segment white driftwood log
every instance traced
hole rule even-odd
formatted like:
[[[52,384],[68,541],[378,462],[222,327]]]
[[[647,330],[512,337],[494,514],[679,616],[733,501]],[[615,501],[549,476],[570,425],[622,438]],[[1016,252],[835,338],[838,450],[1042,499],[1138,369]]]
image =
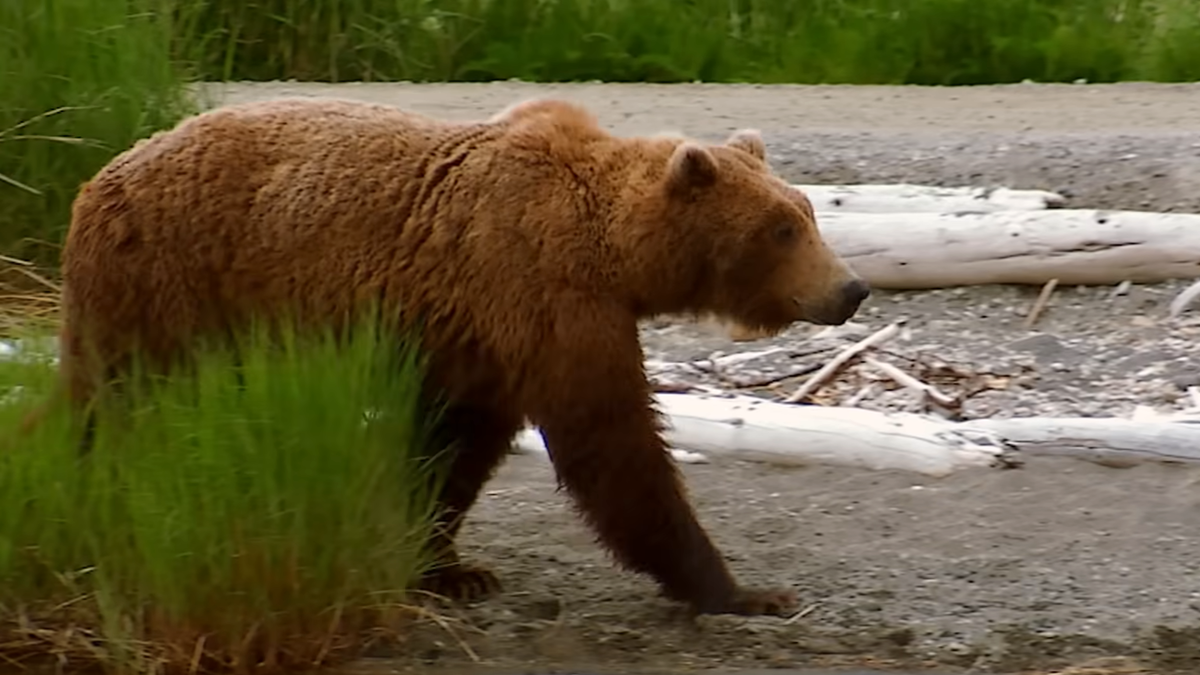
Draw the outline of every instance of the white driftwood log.
[[[825,213],[819,219],[822,236],[861,275],[875,287],[890,289],[917,289],[1005,283],[1042,285],[1055,278],[1059,285],[1106,285],[1127,281],[1146,283],[1200,276],[1200,214],[1055,209],[1036,211],[1006,211],[962,215],[923,213],[872,214],[858,213]]]
[[[798,184],[794,186],[805,192],[817,213],[834,212],[869,213],[923,213],[990,212],[1012,210],[1028,211],[1062,207],[1066,199],[1058,193],[1040,190],[1024,190],[1004,188],[991,189],[982,187],[942,187],[907,184],[825,185],[816,184]]]
[[[847,407],[794,406],[748,396],[714,396],[664,393],[655,396],[669,426],[664,435],[679,461],[696,462],[695,452],[784,465],[822,464],[873,469],[899,469],[940,477],[967,468],[1016,466],[1016,459],[1000,437],[992,432],[969,430],[936,418],[907,413],[883,413]],[[547,452],[539,433],[527,428],[516,440],[517,451],[541,454]]]
[[[780,465],[830,465],[880,470],[893,469],[940,477],[971,468],[1013,468],[1021,465],[1021,456],[1066,456],[1114,468],[1149,462],[1200,464],[1200,426],[1195,417],[1178,421],[1106,418],[1053,418],[1039,417],[952,422],[940,418],[909,413],[886,413],[850,407],[797,406],[748,396],[734,396],[657,393],[656,400],[669,425],[664,435],[675,457],[682,462],[704,462],[715,456]],[[517,438],[516,451],[544,455],[547,451],[538,431],[527,429]]]
[[[1116,418],[1068,418],[1031,417],[1023,418],[973,420],[966,425],[995,432],[1027,455],[1059,455],[1082,459],[1113,467],[1127,467],[1148,461],[1161,462],[1200,463],[1200,425],[1192,421],[1158,422]]]

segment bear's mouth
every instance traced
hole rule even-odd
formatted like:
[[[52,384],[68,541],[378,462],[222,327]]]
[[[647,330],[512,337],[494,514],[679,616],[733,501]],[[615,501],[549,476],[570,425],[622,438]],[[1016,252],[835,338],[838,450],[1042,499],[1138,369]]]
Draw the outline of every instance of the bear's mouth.
[[[845,303],[839,303],[827,304],[815,307],[802,301],[799,297],[793,296],[792,300],[799,313],[798,319],[815,325],[828,326],[843,325],[856,314],[858,306]]]

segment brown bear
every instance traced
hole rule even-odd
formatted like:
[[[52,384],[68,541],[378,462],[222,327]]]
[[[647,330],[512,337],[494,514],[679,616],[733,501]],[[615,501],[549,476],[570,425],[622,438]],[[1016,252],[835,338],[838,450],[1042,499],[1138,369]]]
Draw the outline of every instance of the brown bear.
[[[79,191],[63,253],[62,375],[73,402],[84,404],[128,366],[133,351],[164,367],[186,357],[198,338],[225,336],[255,318],[280,312],[334,323],[364,301],[381,302],[397,329],[419,321],[429,382],[448,405],[438,427],[441,437],[455,444],[436,545],[443,565],[423,580],[426,587],[456,599],[481,599],[500,589],[491,572],[459,561],[453,542],[459,523],[527,420],[541,429],[559,482],[619,564],[655,578],[665,595],[703,613],[780,614],[796,602],[791,590],[741,588],[694,515],[661,432],[639,342],[638,320],[655,314],[716,315],[757,332],[778,332],[796,321],[841,324],[854,314],[870,290],[822,241],[807,197],[771,173],[759,133],[741,130],[719,144],[673,136],[619,137],[604,130],[587,110],[567,101],[523,101],[484,121],[447,122],[388,106],[334,99],[299,98],[231,105],[205,112],[140,142],[114,159]]]

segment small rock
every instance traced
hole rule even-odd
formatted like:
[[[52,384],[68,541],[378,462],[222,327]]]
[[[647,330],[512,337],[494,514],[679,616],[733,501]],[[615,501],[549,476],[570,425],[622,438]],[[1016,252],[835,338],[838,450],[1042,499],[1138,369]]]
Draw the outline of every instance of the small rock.
[[[1170,383],[1180,390],[1185,391],[1190,387],[1196,386],[1200,386],[1200,370],[1189,370],[1189,371],[1175,374],[1169,378]]]
[[[946,651],[959,656],[969,654],[973,652],[972,648],[963,642],[955,641],[947,644],[942,648]]]

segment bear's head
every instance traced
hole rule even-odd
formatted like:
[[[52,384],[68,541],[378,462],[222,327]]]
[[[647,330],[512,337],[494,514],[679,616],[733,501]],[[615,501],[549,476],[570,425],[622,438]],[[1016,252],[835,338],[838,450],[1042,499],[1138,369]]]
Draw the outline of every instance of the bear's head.
[[[674,272],[656,271],[660,302],[650,302],[669,311],[712,316],[733,324],[735,331],[773,336],[799,320],[822,325],[842,324],[854,315],[870,291],[868,284],[858,276],[822,240],[811,203],[804,194],[775,175],[767,164],[765,146],[757,130],[740,130],[720,144],[706,144],[686,138],[665,140],[658,156],[661,169],[644,203],[642,246],[656,249],[659,262],[669,260]],[[656,230],[659,236],[649,235],[648,229]]]

